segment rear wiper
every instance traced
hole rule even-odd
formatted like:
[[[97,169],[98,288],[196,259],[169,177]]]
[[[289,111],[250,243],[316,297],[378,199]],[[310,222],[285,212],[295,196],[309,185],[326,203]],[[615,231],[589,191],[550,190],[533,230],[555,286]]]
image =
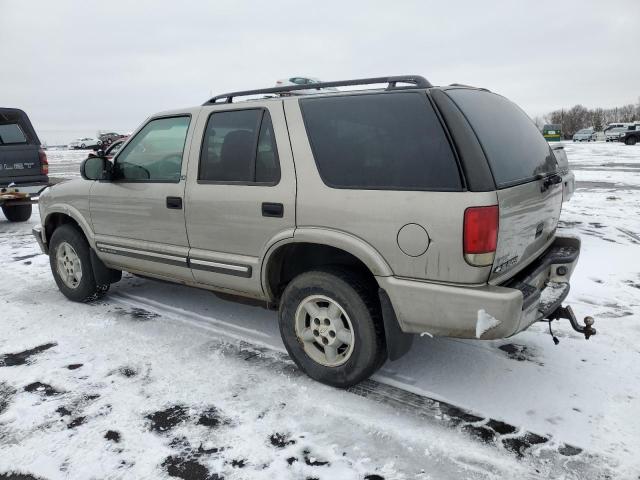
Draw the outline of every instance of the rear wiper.
[[[546,191],[553,185],[557,184],[562,183],[563,179],[558,173],[553,173],[547,176],[543,174],[538,174],[538,179],[544,180],[540,188],[542,193]]]

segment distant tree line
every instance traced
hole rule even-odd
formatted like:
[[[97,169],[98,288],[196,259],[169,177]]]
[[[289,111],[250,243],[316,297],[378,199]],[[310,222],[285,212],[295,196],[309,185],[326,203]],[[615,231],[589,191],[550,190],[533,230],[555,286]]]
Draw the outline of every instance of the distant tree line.
[[[627,123],[635,121],[640,121],[640,98],[637,104],[628,104],[620,107],[608,108],[599,108],[589,109],[581,105],[576,105],[569,109],[561,109],[553,111],[541,117],[537,117],[533,120],[541,129],[544,124],[560,124],[562,127],[562,132],[565,138],[570,138],[580,129],[592,127],[597,131],[601,131],[610,123]]]

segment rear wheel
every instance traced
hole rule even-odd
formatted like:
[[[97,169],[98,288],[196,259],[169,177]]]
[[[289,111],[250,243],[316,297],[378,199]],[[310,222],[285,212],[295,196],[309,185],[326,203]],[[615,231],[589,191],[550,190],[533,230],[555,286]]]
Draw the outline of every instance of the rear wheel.
[[[630,137],[625,140],[626,145],[634,145],[638,142],[637,141],[636,137]]]
[[[96,283],[90,257],[90,247],[84,235],[75,227],[67,224],[61,226],[54,231],[50,241],[50,265],[55,280],[61,292],[71,300],[79,302],[88,302],[103,296],[109,289],[110,284],[100,285]]]
[[[325,268],[304,273],[293,279],[286,288],[281,301],[279,323],[281,335],[287,351],[298,367],[313,379],[332,386],[346,388],[368,378],[383,364],[386,357],[383,326],[375,288],[367,279],[354,272],[337,268]]]
[[[31,217],[32,211],[32,204],[22,205],[9,206],[3,205],[2,210],[4,214],[8,221],[13,222],[22,222],[26,221]]]

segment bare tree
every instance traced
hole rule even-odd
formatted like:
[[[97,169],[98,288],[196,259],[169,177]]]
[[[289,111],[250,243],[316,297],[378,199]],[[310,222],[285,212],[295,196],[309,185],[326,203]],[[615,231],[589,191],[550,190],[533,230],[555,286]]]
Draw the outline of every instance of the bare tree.
[[[543,123],[560,124],[564,138],[571,138],[575,132],[581,129],[592,127],[597,131],[602,131],[609,123],[629,123],[635,121],[640,121],[640,97],[637,104],[630,104],[619,107],[610,108],[606,109],[602,108],[588,109],[581,105],[576,105],[569,109],[562,109],[553,111],[543,117]],[[538,126],[541,117],[537,117],[534,120]]]

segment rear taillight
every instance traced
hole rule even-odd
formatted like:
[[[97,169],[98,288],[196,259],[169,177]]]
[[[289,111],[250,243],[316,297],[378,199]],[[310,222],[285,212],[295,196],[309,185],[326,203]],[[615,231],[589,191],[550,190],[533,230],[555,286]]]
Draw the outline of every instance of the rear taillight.
[[[47,156],[44,150],[41,147],[38,152],[40,162],[41,170],[41,174],[44,175],[48,175],[49,171],[49,166]]]
[[[468,263],[474,266],[485,266],[492,265],[494,260],[497,245],[499,216],[499,209],[497,205],[492,206],[472,207],[466,209],[464,215],[463,248],[465,259]]]

